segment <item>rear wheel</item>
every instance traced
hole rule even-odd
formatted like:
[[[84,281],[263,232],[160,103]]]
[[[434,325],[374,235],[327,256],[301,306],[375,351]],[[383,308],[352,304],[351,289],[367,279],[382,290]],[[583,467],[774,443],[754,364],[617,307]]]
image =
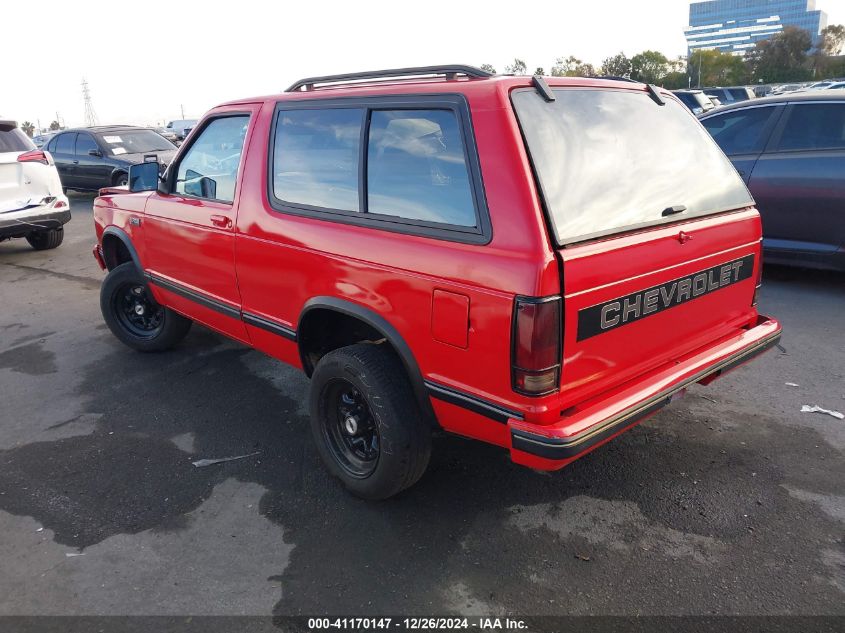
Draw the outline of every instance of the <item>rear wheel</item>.
[[[47,250],[56,248],[62,243],[64,234],[63,227],[43,231],[39,231],[28,234],[26,238],[29,244],[36,250]]]
[[[118,266],[108,273],[101,287],[100,304],[104,320],[114,335],[123,343],[136,350],[146,352],[162,351],[171,348],[185,336],[191,327],[192,321],[157,303],[149,291],[143,277],[132,262],[127,262]]]
[[[128,184],[128,174],[124,173],[117,173],[114,178],[114,186],[124,186]]]
[[[335,350],[327,354],[319,361],[312,377],[311,396],[311,420],[312,432],[320,454],[328,469],[355,495],[368,499],[386,499],[413,485],[423,474],[428,464],[431,448],[430,430],[423,418],[402,365],[392,350],[380,345],[361,343]]]

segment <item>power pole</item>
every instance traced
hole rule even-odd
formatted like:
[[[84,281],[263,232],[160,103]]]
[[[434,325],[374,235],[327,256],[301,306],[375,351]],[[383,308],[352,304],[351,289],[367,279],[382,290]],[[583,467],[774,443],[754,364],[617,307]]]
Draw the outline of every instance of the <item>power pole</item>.
[[[185,119],[184,110],[184,106],[181,104],[180,103],[181,116],[183,120]]]
[[[97,125],[97,117],[92,104],[90,93],[87,82],[83,77],[82,84],[82,91],[84,103],[84,115],[86,128]]]

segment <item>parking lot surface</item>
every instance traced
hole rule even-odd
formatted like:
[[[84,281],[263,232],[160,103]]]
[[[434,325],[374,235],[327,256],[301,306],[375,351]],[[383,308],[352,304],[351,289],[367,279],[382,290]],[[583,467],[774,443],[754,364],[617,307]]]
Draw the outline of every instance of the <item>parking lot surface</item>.
[[[782,345],[708,387],[696,387],[651,419],[558,473],[539,473],[511,464],[506,451],[450,436],[436,437],[431,465],[420,483],[394,500],[373,504],[351,497],[324,471],[311,440],[306,411],[307,379],[297,371],[198,326],[171,352],[145,356],[121,346],[103,325],[97,293],[103,276],[90,253],[94,240],[90,196],[70,194],[74,217],[58,250],[34,252],[23,239],[0,244],[0,548],[0,614],[407,614],[528,615],[557,614],[812,614],[845,615],[845,421],[820,413],[800,413],[803,403],[845,412],[845,278],[840,275],[782,269],[767,270],[759,307],[784,323]],[[192,461],[243,456],[237,460],[197,468]]]

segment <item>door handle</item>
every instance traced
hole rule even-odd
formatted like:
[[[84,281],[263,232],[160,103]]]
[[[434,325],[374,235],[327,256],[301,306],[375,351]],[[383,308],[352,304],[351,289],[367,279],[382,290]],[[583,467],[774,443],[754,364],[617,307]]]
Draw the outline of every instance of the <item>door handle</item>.
[[[230,218],[226,216],[222,215],[211,215],[210,219],[213,224],[218,227],[223,228],[232,228],[232,222]]]
[[[74,160],[72,161],[74,165],[78,165],[79,163],[79,161],[78,160]]]

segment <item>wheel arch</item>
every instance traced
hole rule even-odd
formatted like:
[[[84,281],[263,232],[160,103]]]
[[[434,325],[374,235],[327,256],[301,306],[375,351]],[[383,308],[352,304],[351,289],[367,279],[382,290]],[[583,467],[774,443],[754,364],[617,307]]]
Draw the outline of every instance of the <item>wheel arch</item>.
[[[310,299],[306,302],[299,316],[297,327],[297,342],[301,362],[306,375],[311,376],[315,367],[308,352],[309,338],[309,321],[319,313],[332,313],[356,320],[375,332],[388,343],[398,356],[404,367],[414,393],[424,415],[428,416],[432,422],[436,424],[436,417],[427,392],[422,374],[410,347],[393,325],[382,316],[371,309],[347,300],[326,296],[318,296]]]
[[[102,240],[103,258],[109,271],[119,265],[128,261],[132,261],[139,271],[143,273],[143,268],[136,250],[130,238],[127,233],[118,227],[114,226],[109,226],[103,232]]]

